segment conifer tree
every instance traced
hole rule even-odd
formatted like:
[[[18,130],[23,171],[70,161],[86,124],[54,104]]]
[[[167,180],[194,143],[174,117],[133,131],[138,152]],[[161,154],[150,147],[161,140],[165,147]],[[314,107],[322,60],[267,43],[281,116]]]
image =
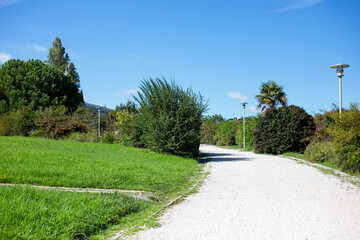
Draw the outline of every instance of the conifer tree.
[[[65,74],[70,76],[72,81],[78,85],[79,87],[80,85],[80,81],[79,76],[76,70],[75,66],[70,60],[68,53],[66,53],[65,49],[62,45],[61,39],[57,36],[53,43],[51,48],[49,50],[48,58],[49,59],[44,62],[52,66],[53,66]]]

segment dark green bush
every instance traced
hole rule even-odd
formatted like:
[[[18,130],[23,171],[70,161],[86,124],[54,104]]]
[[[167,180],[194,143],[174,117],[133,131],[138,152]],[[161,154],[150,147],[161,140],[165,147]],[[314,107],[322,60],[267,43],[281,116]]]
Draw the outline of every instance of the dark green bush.
[[[233,120],[230,120],[219,123],[217,126],[216,132],[214,138],[214,139],[217,145],[227,146],[231,146],[236,145],[236,138],[239,121]]]
[[[102,138],[101,141],[103,143],[111,143],[111,144],[116,142],[119,141],[118,136],[117,138],[116,134],[108,132],[106,132]]]
[[[15,124],[14,128],[21,133],[21,135],[25,136],[29,136],[31,132],[35,130],[36,126],[36,120],[37,116],[35,111],[33,111],[31,107],[27,106],[23,106],[22,108],[15,112]]]
[[[254,136],[255,150],[258,153],[280,154],[286,152],[297,152],[302,153],[308,144],[315,129],[313,117],[305,112],[302,108],[292,105],[290,106],[284,106],[280,108],[275,108],[267,110],[264,117],[259,122],[256,126]]]
[[[202,96],[194,93],[191,89],[184,90],[173,81],[169,83],[164,79],[150,79],[144,80],[140,88],[142,92],[138,94],[135,98],[140,107],[138,116],[140,121],[140,125],[143,135],[143,139],[147,147],[152,149],[158,152],[191,157],[196,157],[199,153],[200,137],[200,133],[202,122],[202,115],[208,106],[203,100]]]
[[[76,110],[79,105],[83,103],[83,94],[77,83],[73,82],[70,76],[66,75],[55,68],[46,64],[39,60],[32,60],[24,61],[17,59],[12,59],[0,66],[0,113],[4,113],[10,111],[15,111],[24,106],[29,106],[34,110],[35,110],[41,107],[48,107],[52,105],[61,105],[65,106],[72,111]]]

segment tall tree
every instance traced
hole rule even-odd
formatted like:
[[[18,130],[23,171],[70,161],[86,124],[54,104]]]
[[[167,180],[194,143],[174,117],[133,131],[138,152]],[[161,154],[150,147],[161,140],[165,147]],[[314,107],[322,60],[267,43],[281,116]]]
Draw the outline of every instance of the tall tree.
[[[284,106],[287,104],[287,100],[285,92],[283,90],[283,86],[279,86],[276,82],[270,80],[270,81],[261,84],[260,90],[260,94],[255,96],[255,97],[258,101],[259,102],[257,106],[258,109],[261,109],[262,112],[266,111],[267,109],[271,109],[276,107],[280,105],[280,106]]]
[[[70,76],[71,80],[79,86],[80,85],[80,81],[79,76],[76,70],[75,66],[70,60],[68,53],[66,53],[65,49],[62,45],[61,39],[57,37],[56,37],[51,48],[49,50],[48,60],[44,62],[47,63],[52,66],[53,66],[65,74]]]
[[[30,60],[26,61],[11,59],[0,67],[0,114],[3,113],[20,109],[24,106],[29,106],[33,109],[36,109],[40,107],[47,107],[53,105],[62,105],[66,107],[71,111],[76,110],[79,104],[83,103],[83,94],[78,85],[73,82],[69,76],[46,64],[39,60]]]

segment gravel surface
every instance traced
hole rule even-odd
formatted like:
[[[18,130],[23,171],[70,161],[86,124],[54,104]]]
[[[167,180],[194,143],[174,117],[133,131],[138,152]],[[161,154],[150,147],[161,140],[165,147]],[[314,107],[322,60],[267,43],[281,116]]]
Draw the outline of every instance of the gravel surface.
[[[211,155],[210,174],[197,194],[192,195],[179,204],[169,209],[160,219],[161,227],[145,230],[136,235],[134,239],[162,239],[166,240],[179,239],[308,239],[343,239],[360,239],[360,188],[350,183],[344,182],[331,175],[326,175],[316,168],[306,165],[297,163],[296,161],[279,157],[263,155],[202,145],[201,151]]]

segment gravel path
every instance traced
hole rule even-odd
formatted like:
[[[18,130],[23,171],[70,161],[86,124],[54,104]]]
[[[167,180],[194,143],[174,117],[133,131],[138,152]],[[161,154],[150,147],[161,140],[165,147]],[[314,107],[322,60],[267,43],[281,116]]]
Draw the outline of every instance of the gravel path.
[[[360,188],[350,183],[342,182],[337,178],[331,175],[326,175],[314,167],[300,164],[293,160],[278,157],[259,155],[252,153],[223,149],[212,146],[201,146],[201,151],[212,156],[210,164],[210,174],[198,193],[190,196],[181,203],[168,210],[160,219],[162,227],[143,231],[138,234],[134,239],[162,239],[166,240],[179,239],[308,239],[343,239],[360,239]]]

